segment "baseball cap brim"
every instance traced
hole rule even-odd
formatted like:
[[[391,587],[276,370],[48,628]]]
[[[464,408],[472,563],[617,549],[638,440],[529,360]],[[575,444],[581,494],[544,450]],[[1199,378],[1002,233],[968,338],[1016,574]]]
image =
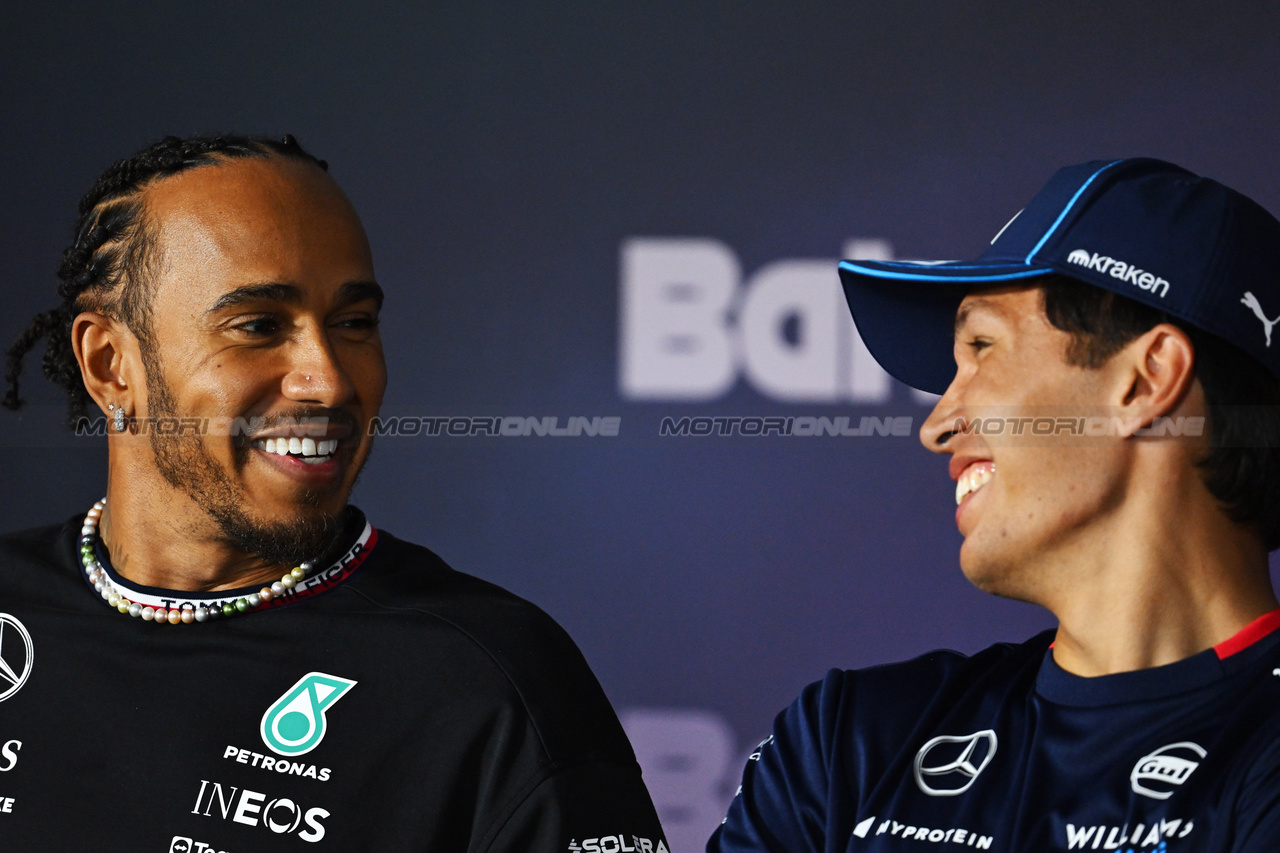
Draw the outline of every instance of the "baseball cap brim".
[[[1051,265],[993,259],[989,262],[961,261],[842,261],[838,267],[844,292],[860,336],[874,358],[890,374],[911,387],[942,395],[954,376],[953,340],[956,312],[963,298],[973,287],[1011,285],[1055,271]]]

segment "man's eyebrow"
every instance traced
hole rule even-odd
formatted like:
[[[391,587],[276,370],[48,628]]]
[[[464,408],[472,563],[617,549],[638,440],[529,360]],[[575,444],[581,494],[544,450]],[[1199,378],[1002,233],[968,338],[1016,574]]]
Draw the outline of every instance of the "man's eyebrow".
[[[337,304],[346,305],[366,300],[373,300],[380,310],[384,301],[384,293],[382,289],[375,281],[355,281],[345,283],[339,288],[336,298]]]
[[[223,294],[205,313],[210,314],[246,303],[259,301],[268,302],[280,302],[293,305],[300,304],[303,300],[302,289],[296,285],[281,283],[263,283],[242,286]],[[336,295],[336,302],[341,305],[347,305],[366,300],[374,300],[380,310],[384,300],[384,294],[381,288],[376,282],[366,281],[355,281],[342,284]]]
[[[970,315],[976,311],[988,313],[999,317],[1004,315],[1004,311],[990,301],[979,298],[968,301],[957,310],[954,326],[954,334],[960,334]]]
[[[301,290],[295,285],[279,283],[264,283],[243,286],[232,290],[222,295],[205,313],[209,314],[248,302],[257,301],[269,301],[299,304],[302,300]]]

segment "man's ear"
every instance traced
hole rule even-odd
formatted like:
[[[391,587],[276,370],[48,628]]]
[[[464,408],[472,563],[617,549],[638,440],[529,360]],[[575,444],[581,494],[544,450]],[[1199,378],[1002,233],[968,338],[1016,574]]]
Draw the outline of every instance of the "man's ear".
[[[1114,356],[1121,384],[1117,386],[1116,404],[1127,435],[1150,425],[1155,418],[1167,415],[1179,406],[1191,387],[1194,377],[1194,347],[1185,332],[1170,323],[1161,323],[1133,340]]]
[[[90,395],[105,414],[111,407],[123,407],[130,416],[138,409],[133,395],[143,375],[137,339],[124,324],[106,315],[95,312],[82,312],[72,322],[71,341],[84,383]]]

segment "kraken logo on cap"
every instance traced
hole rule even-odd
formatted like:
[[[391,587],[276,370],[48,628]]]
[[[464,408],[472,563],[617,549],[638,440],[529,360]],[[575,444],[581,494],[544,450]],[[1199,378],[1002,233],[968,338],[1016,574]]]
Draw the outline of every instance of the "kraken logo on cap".
[[[262,738],[267,747],[279,755],[294,756],[306,753],[315,748],[325,736],[327,726],[325,712],[358,682],[353,680],[313,671],[303,677],[268,709],[262,719],[260,729]]]

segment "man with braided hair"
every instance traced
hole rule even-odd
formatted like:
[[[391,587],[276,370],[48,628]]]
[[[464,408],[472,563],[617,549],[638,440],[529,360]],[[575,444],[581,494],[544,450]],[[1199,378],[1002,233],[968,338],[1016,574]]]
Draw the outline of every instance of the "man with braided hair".
[[[107,497],[67,523],[0,538],[0,850],[249,851],[308,849],[398,851],[665,850],[660,828],[628,743],[602,691],[572,641],[543,612],[499,588],[450,569],[431,552],[376,529],[346,500],[372,445],[368,425],[378,411],[387,379],[377,321],[383,300],[361,222],[326,168],[293,140],[219,136],[164,140],[109,168],[81,203],[74,241],[61,260],[60,306],[38,316],[9,353],[7,406],[17,408],[22,357],[45,337],[44,372],[69,393],[72,420],[99,409],[109,420]]]

